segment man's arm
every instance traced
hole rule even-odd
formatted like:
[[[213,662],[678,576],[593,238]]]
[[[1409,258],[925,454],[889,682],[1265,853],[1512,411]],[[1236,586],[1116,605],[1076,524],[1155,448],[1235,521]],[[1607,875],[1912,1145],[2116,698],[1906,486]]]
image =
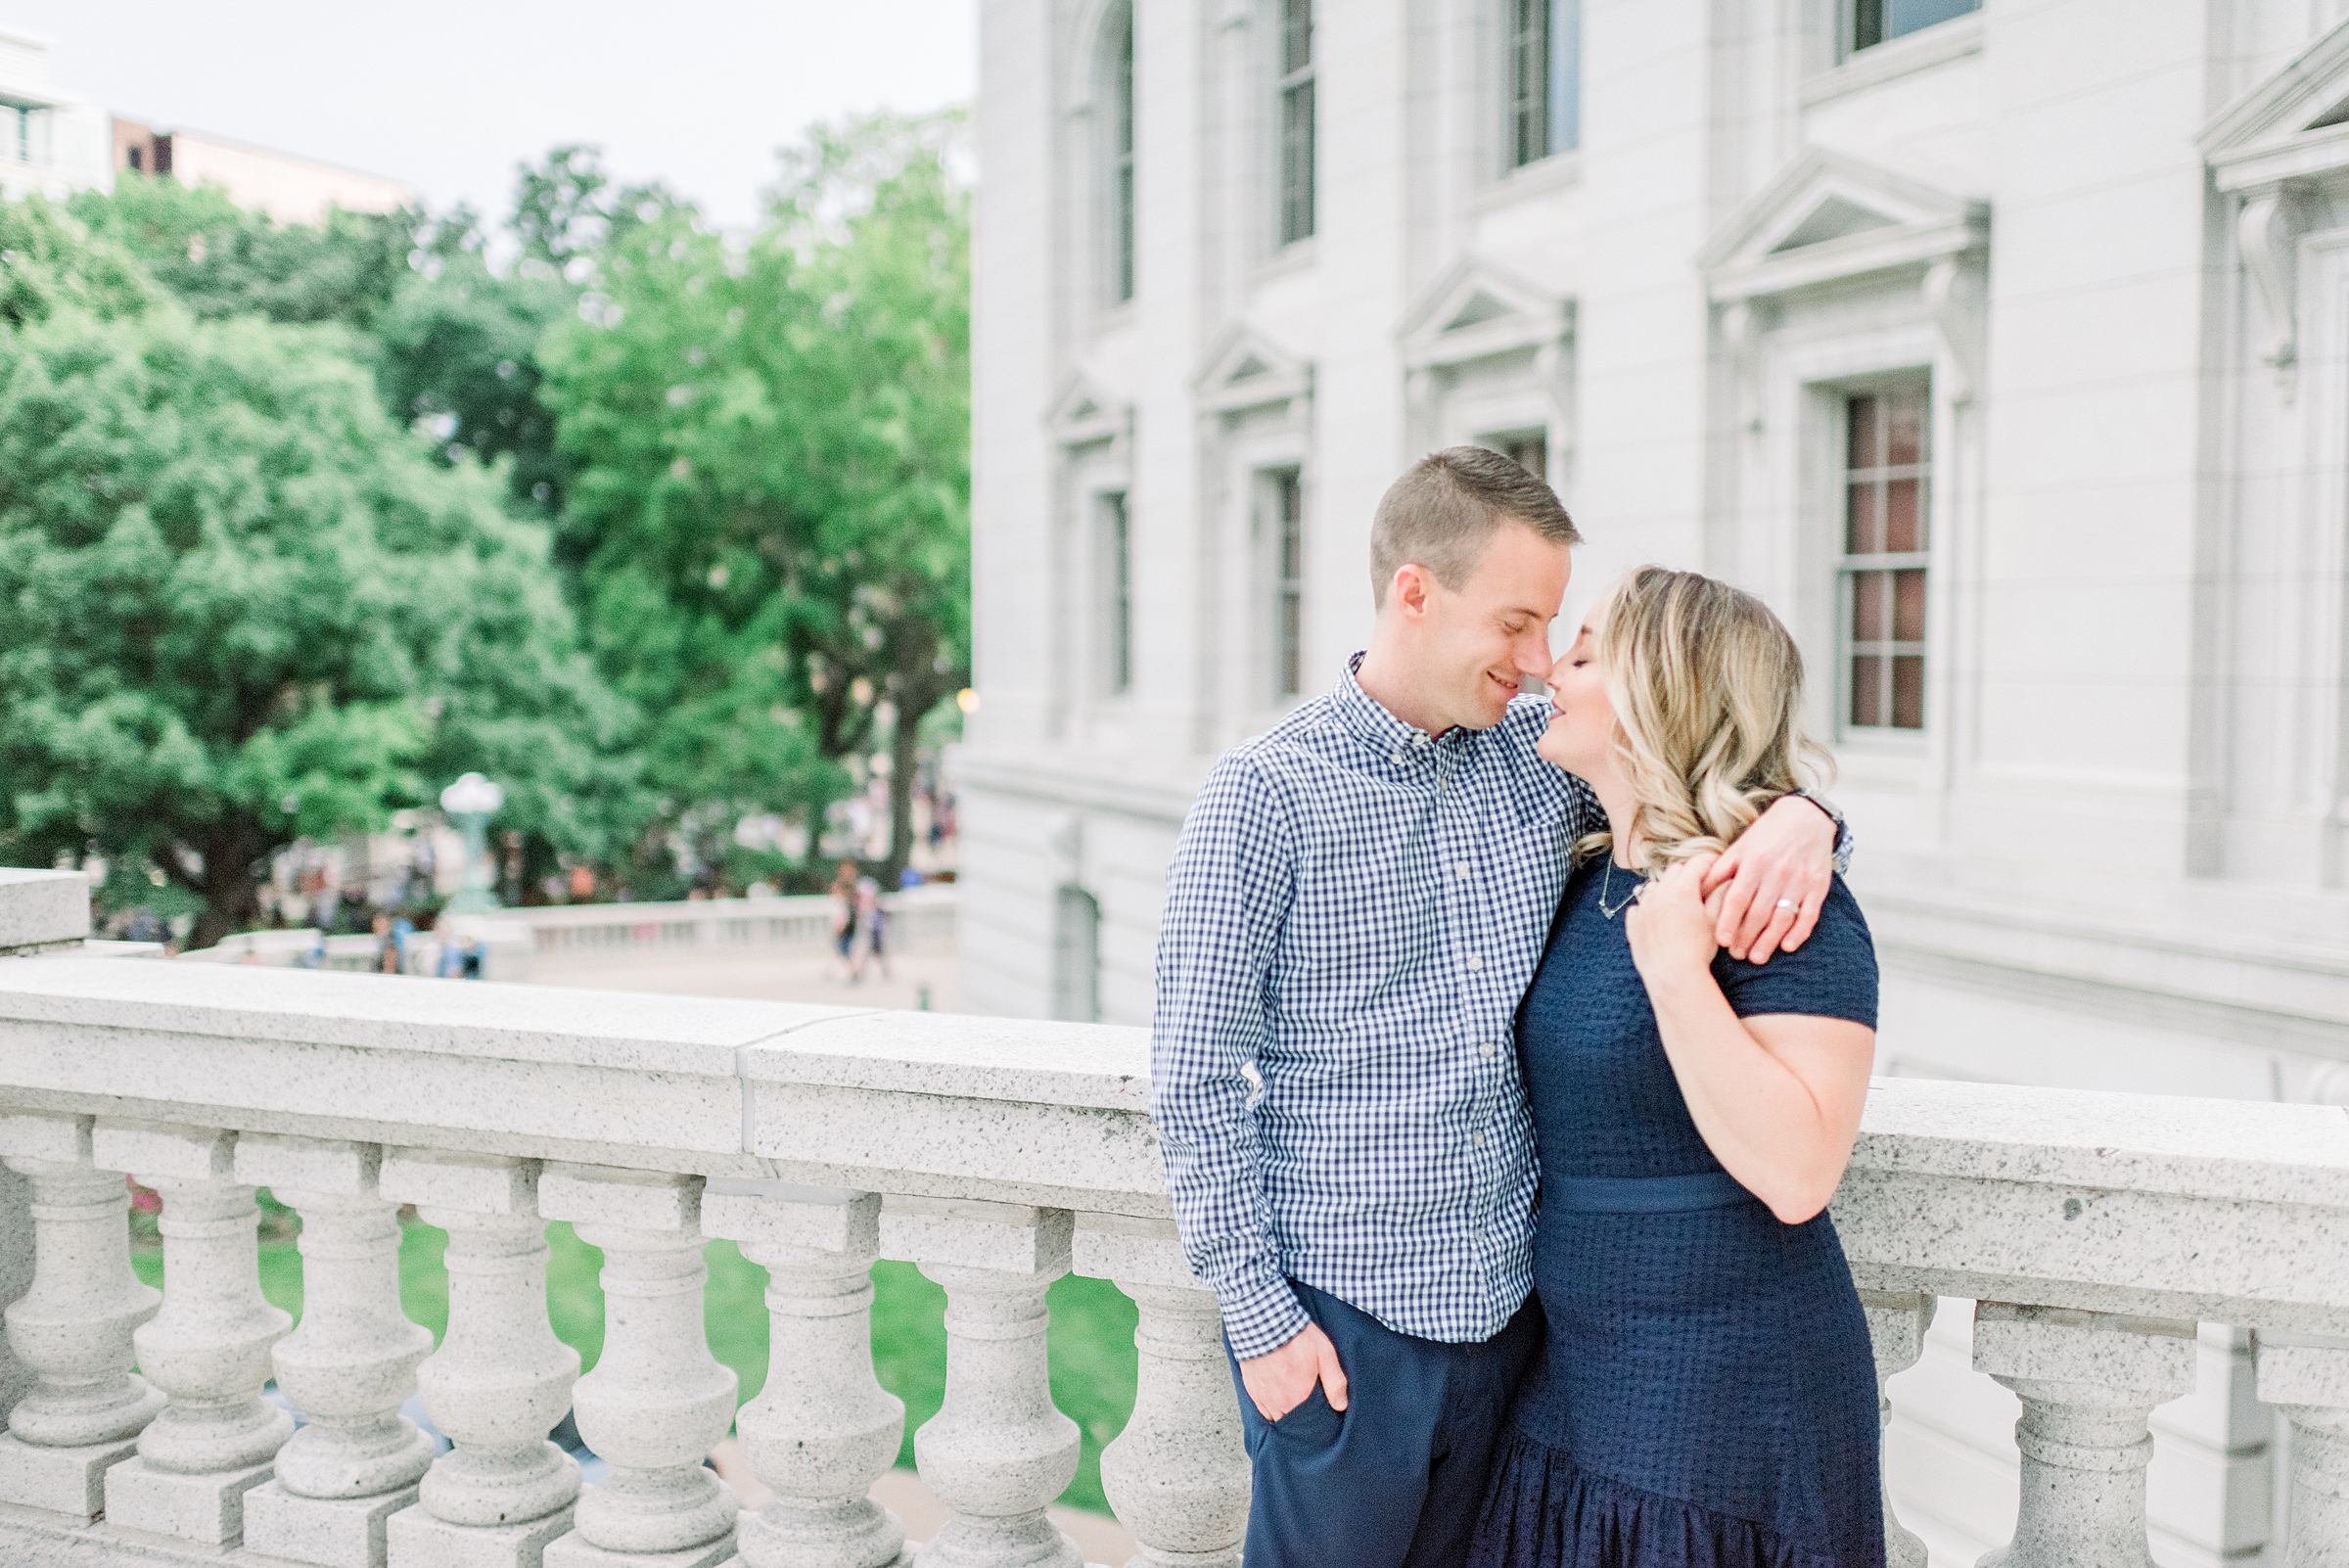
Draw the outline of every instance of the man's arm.
[[[1152,1042],[1152,1113],[1178,1229],[1191,1269],[1217,1291],[1233,1354],[1243,1360],[1268,1354],[1297,1337],[1311,1323],[1275,1258],[1258,1166],[1250,1077],[1268,1024],[1266,980],[1294,890],[1293,850],[1278,803],[1249,761],[1226,757],[1211,773],[1186,819],[1170,870],[1157,954],[1157,1000]]]

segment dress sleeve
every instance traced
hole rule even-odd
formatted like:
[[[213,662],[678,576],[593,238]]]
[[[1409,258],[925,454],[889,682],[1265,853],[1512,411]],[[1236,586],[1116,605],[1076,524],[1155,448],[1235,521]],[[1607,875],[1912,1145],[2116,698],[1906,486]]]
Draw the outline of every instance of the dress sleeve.
[[[1812,937],[1796,951],[1776,953],[1763,966],[1717,955],[1713,971],[1734,1012],[1741,1017],[1785,1014],[1837,1018],[1874,1028],[1877,1020],[1878,970],[1870,934],[1861,909],[1841,877],[1836,877]]]

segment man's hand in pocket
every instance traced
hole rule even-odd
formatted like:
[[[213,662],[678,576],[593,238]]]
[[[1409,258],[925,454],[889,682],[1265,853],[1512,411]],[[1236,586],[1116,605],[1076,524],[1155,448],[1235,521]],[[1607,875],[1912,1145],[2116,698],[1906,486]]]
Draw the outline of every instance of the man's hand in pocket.
[[[1317,1324],[1310,1324],[1275,1351],[1239,1361],[1242,1382],[1254,1404],[1266,1420],[1276,1422],[1306,1402],[1318,1382],[1333,1409],[1343,1412],[1348,1407],[1347,1379],[1332,1342]]]

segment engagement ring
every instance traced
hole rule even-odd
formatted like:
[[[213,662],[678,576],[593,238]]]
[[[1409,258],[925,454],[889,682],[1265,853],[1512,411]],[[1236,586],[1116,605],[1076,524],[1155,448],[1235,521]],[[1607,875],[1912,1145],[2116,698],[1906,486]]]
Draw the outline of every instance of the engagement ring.
[[[1776,900],[1776,907],[1782,910],[1799,911],[1800,906],[1798,902],[1790,899],[1782,898]]]

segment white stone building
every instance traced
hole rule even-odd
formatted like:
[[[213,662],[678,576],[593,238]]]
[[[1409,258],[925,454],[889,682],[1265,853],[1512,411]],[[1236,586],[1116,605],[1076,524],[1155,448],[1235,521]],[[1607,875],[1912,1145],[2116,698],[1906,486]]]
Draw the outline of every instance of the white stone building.
[[[110,179],[111,127],[107,113],[57,86],[50,80],[47,38],[10,28],[0,28],[0,198],[17,199],[36,193],[58,200],[78,189],[107,184]]]
[[[975,440],[979,710],[963,757],[966,995],[977,1009],[1146,1022],[1162,874],[1189,794],[1216,753],[1330,682],[1368,628],[1367,524],[1385,484],[1429,447],[1471,439],[1518,452],[1555,483],[1586,532],[1570,609],[1643,559],[1709,570],[1765,593],[1805,643],[1887,976],[1883,1072],[2289,1100],[2349,1096],[2349,3],[2297,0],[984,0]],[[2206,1329],[2202,1393],[2164,1410],[2153,1496],[2156,1551],[2170,1564],[2245,1560],[2267,1549],[2276,1453],[2222,1335]],[[2011,1409],[1960,1380],[1963,1314],[1948,1312],[1893,1448],[1906,1509],[1947,1561],[1969,1561],[2012,1520]]]

